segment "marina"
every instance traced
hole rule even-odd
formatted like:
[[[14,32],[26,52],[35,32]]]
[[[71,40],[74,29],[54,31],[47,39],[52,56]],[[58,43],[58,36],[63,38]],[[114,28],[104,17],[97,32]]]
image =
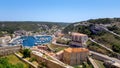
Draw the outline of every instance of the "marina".
[[[38,45],[47,44],[45,43],[50,43],[52,39],[52,36],[43,35],[45,36],[39,35],[41,36],[22,36],[15,39],[9,44],[14,45],[21,45],[25,47],[30,47]]]

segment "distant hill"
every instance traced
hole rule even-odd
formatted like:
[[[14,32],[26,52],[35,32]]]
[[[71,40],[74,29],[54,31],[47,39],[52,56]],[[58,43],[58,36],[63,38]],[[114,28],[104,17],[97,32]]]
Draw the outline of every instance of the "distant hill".
[[[8,29],[10,29],[6,31],[12,30],[15,31],[16,30],[20,30],[33,31],[37,31],[37,30],[42,28],[43,30],[46,29],[52,29],[50,28],[55,27],[59,28],[64,27],[68,25],[68,23],[54,22],[41,22],[35,21],[37,22],[29,21],[0,21],[0,30]]]

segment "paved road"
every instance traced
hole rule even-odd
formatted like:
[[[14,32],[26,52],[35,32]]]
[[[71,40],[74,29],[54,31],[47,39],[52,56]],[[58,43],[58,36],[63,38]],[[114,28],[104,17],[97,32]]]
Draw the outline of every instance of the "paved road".
[[[68,45],[56,43],[56,38],[53,42],[52,40],[52,44],[62,46],[70,46]]]
[[[114,61],[120,64],[120,60],[116,59],[117,58],[110,57],[106,55],[101,54],[93,51],[90,51],[91,54],[94,54],[105,58],[111,61]]]
[[[114,33],[114,32],[109,30],[103,25],[101,25],[102,28],[112,34],[116,36],[120,37],[120,35],[116,33]]]
[[[109,48],[104,45],[97,42],[91,38],[89,38],[89,40],[97,44],[110,51],[113,52],[113,50]]]
[[[90,61],[94,68],[99,68],[96,62],[90,57],[88,57],[89,61]]]

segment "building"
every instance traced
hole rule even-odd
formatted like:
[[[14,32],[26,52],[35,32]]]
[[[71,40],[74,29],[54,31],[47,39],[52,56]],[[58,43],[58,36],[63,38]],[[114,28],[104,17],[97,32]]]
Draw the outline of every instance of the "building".
[[[64,34],[60,32],[56,32],[55,35],[57,37],[63,37],[64,35]]]
[[[85,48],[68,48],[64,50],[63,55],[63,62],[70,65],[76,65],[84,63],[82,62],[87,62],[87,58],[89,54],[89,50]]]
[[[88,36],[86,34],[76,33],[71,33],[71,38],[72,40],[71,45],[84,47],[84,46],[88,40]]]
[[[72,41],[82,43],[83,44],[87,42],[88,40],[88,36],[86,34],[76,33],[72,33]]]
[[[40,45],[36,47],[39,49],[44,50],[48,50],[48,47],[45,45]]]
[[[1,46],[6,46],[9,42],[11,40],[11,36],[3,36],[5,37],[0,37],[0,42]]]

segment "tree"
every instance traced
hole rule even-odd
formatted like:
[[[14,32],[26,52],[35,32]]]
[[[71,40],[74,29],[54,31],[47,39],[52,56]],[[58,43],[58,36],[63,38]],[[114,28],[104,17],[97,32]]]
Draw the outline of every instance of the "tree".
[[[113,44],[112,48],[113,50],[114,51],[120,53],[120,45],[118,44]]]
[[[26,48],[26,49],[23,50],[23,58],[30,57],[31,50]]]

